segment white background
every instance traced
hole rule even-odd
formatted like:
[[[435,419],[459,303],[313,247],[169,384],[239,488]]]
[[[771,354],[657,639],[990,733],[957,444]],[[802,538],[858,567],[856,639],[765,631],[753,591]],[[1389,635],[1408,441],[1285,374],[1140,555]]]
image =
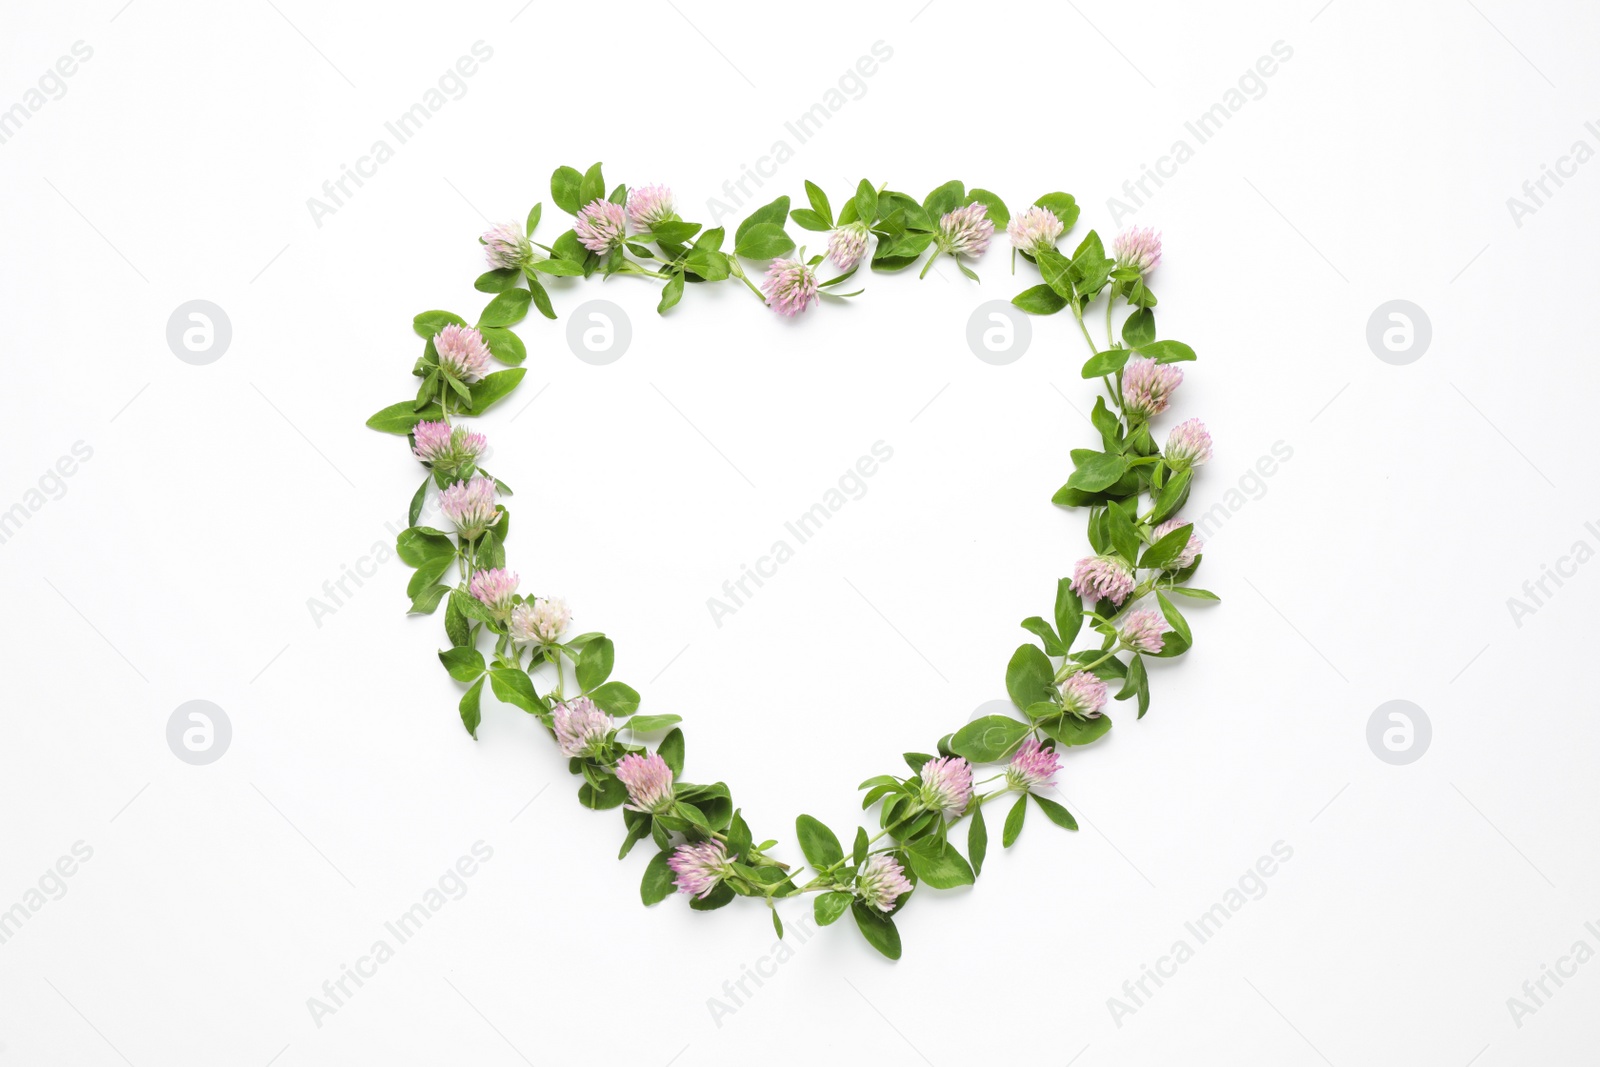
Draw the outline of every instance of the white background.
[[[6,5],[0,107],[17,103],[77,40],[94,53],[0,150],[8,408],[0,502],[32,513],[0,547],[7,676],[0,909],[18,903],[77,841],[94,852],[0,949],[0,1064],[682,1063],[841,1061],[949,1065],[997,1055],[1050,1064],[1579,1064],[1593,1061],[1600,964],[1588,963],[1520,1021],[1506,1005],[1600,921],[1590,610],[1597,574],[1583,565],[1517,625],[1506,602],[1594,533],[1591,302],[1597,168],[1581,168],[1517,226],[1505,201],[1593,132],[1597,11],[1579,3],[1432,2],[893,4],[340,5],[99,0],[88,5]],[[460,729],[438,620],[404,617],[406,568],[391,561],[318,621],[308,601],[387,543],[421,474],[399,440],[364,429],[367,414],[410,393],[417,310],[478,310],[479,231],[544,199],[547,241],[566,224],[547,194],[552,169],[604,159],[609,182],[669,182],[690,219],[782,139],[794,153],[736,213],[817,180],[838,203],[863,175],[917,195],[955,176],[1021,205],[1054,188],[1078,196],[1085,230],[1116,231],[1107,200],[1182,137],[1196,151],[1131,218],[1165,232],[1159,328],[1198,349],[1172,414],[1205,418],[1218,443],[1190,511],[1225,503],[1200,576],[1225,602],[1193,610],[1194,653],[1154,669],[1152,712],[1068,759],[1061,790],[1083,825],[1070,836],[1037,817],[972,890],[926,894],[901,918],[905,959],[884,962],[845,923],[802,941],[805,904],[788,906],[793,954],[774,970],[768,917],[747,901],[710,916],[636,899],[647,847],[618,864],[619,817],[582,810],[562,761],[528,716],[488,700],[477,744]],[[485,424],[515,518],[510,550],[525,591],[566,595],[582,628],[607,630],[647,710],[685,715],[690,777],[727,780],[756,832],[785,840],[801,810],[850,832],[856,786],[1003,695],[1003,664],[1084,548],[1083,519],[1048,504],[1089,432],[1083,344],[1066,317],[1035,320],[1031,349],[1009,367],[980,363],[964,340],[972,311],[1024,288],[997,241],[975,286],[956,274],[867,276],[864,297],[780,322],[735,283],[696,289],[664,320],[644,279],[552,285],[562,322],[527,321],[528,380]],[[720,629],[704,605],[880,439],[895,450],[867,489]],[[319,1026],[306,1006],[479,840],[494,854],[416,937]],[[320,227],[306,204],[481,39],[494,56]],[[1280,840],[1294,856],[1134,1014],[1112,1017],[1117,998]],[[632,347],[606,368],[579,362],[564,342],[568,314],[602,294],[632,317]],[[192,767],[167,748],[167,718],[191,698],[224,707],[234,734],[222,760]],[[193,298],[224,308],[233,342],[211,366],[181,363],[165,341],[168,315]],[[1392,767],[1368,749],[1367,719],[1391,698],[1424,708],[1434,737],[1420,761]],[[1369,315],[1393,298],[1425,309],[1433,342],[1410,366],[1380,362],[1365,340]],[[1185,130],[1281,40],[1293,55],[1207,144]],[[806,144],[785,130],[881,40],[893,53]],[[717,1020],[707,1002],[758,965],[773,977]],[[30,503],[43,475],[80,440],[93,456]],[[1250,474],[1278,441],[1293,451],[1269,479]]]

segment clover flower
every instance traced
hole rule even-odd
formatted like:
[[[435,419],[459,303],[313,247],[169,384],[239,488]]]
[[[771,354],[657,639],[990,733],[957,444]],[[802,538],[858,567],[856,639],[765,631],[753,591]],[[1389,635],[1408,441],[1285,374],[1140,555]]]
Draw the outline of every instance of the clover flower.
[[[858,221],[834,229],[829,235],[828,252],[831,262],[842,271],[848,271],[857,266],[863,257],[867,247],[869,230],[865,223]]]
[[[1201,420],[1192,417],[1177,425],[1170,431],[1163,457],[1169,467],[1179,471],[1204,464],[1212,458],[1212,438]]]
[[[987,217],[986,204],[975,202],[945,214],[939,219],[937,239],[940,249],[953,255],[975,257],[981,255],[987,248],[994,231],[993,223]]]
[[[472,595],[497,615],[502,615],[509,610],[520,579],[516,573],[502,568],[475,571],[468,587]]]
[[[481,379],[489,363],[490,353],[486,343],[476,328],[449,323],[433,338],[439,366],[452,376],[464,383],[471,384]]]
[[[455,526],[458,533],[465,540],[475,540],[495,521],[496,509],[494,481],[486,476],[478,475],[468,481],[457,481],[442,491],[440,498],[440,508]]]
[[[1122,390],[1124,406],[1127,412],[1134,417],[1148,419],[1166,410],[1172,393],[1183,381],[1182,369],[1170,364],[1160,364],[1156,360],[1142,357],[1130,358],[1123,369]]]
[[[864,903],[886,913],[892,910],[898,898],[913,889],[911,882],[905,877],[903,867],[887,853],[876,853],[866,861],[856,879],[855,886],[856,892]]]
[[[1109,599],[1119,607],[1135,587],[1134,575],[1126,562],[1117,556],[1099,555],[1080,559],[1075,566],[1071,587],[1078,595],[1091,603],[1103,599]]]
[[[1015,790],[1028,791],[1041,786],[1054,785],[1053,776],[1060,767],[1060,758],[1053,749],[1043,748],[1037,739],[1031,737],[1024,741],[1012,758],[1005,773],[1008,784]]]
[[[447,471],[474,461],[487,449],[487,440],[484,435],[441,421],[424,421],[415,425],[412,431],[415,443],[413,453],[421,461]]]
[[[597,753],[613,727],[610,716],[603,712],[588,697],[577,697],[554,706],[552,713],[554,730],[560,751],[568,757],[584,757]]]
[[[627,789],[630,801],[628,807],[637,811],[658,815],[671,807],[673,800],[673,772],[658,753],[643,755],[631,753],[622,757],[615,766],[615,774]]]
[[[1061,682],[1062,702],[1068,711],[1082,718],[1089,719],[1100,715],[1107,698],[1107,685],[1101,678],[1089,671],[1077,671]]]
[[[922,781],[921,798],[926,807],[940,811],[948,818],[953,818],[965,811],[973,793],[971,767],[967,760],[958,756],[933,759],[923,765],[921,772]]]
[[[522,227],[508,222],[495,225],[481,236],[489,266],[494,269],[519,269],[533,260],[534,252],[532,244]]]
[[[1181,570],[1190,566],[1203,550],[1204,542],[1191,531],[1188,542],[1180,554],[1167,564],[1166,570]],[[1156,526],[1151,532],[1152,540],[1156,541],[1177,529],[1189,524],[1183,519],[1172,518]]]
[[[732,862],[738,856],[729,856],[722,842],[710,840],[702,842],[679,845],[668,860],[668,866],[676,875],[674,882],[679,891],[704,900],[725,878],[732,874]]]
[[[627,196],[627,215],[637,229],[651,230],[660,223],[668,221],[674,214],[674,199],[671,189],[664,185],[655,184],[630,189]]]
[[[598,197],[579,210],[574,227],[575,233],[580,243],[591,252],[604,255],[621,246],[626,230],[625,212],[622,206]]]
[[[556,642],[566,629],[571,617],[570,610],[564,601],[558,598],[536,598],[530,603],[519,604],[512,612],[509,629],[514,640],[523,643],[536,643],[547,644]]]
[[[1135,651],[1149,653],[1160,653],[1164,644],[1164,634],[1171,628],[1163,616],[1155,610],[1143,609],[1130,613],[1123,622],[1118,634],[1124,646]]]
[[[1064,231],[1061,219],[1050,209],[1036,205],[1010,220],[1007,230],[1013,247],[1019,251],[1035,254],[1042,250],[1053,248]]]
[[[1133,227],[1118,235],[1113,242],[1113,254],[1118,266],[1135,268],[1142,274],[1147,274],[1160,264],[1162,252],[1160,234],[1151,227]]]
[[[818,282],[815,269],[801,259],[776,259],[770,264],[762,289],[766,296],[766,304],[778,313],[792,317],[805,311],[811,302],[818,299]]]

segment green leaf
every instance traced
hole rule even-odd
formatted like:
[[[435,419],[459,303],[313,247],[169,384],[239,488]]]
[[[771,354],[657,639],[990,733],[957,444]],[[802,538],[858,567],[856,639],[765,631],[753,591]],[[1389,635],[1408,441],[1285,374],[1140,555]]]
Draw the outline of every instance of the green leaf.
[[[790,201],[788,196],[781,196],[770,203],[758,208],[739,224],[735,232],[735,246],[739,245],[748,231],[754,226],[762,224],[771,224],[781,229],[789,213]]]
[[[1124,343],[1131,348],[1141,348],[1152,343],[1155,338],[1155,324],[1153,312],[1148,308],[1139,308],[1124,322],[1121,333]]]
[[[1030,733],[1028,724],[1004,715],[990,715],[978,719],[965,725],[953,735],[949,743],[952,751],[974,764],[991,763],[1005,758]],[[1028,645],[1023,647],[1039,652],[1035,646]]]
[[[758,260],[769,260],[785,254],[795,247],[794,241],[788,236],[780,224],[759,223],[746,228],[742,227],[735,246],[735,253],[741,257]]]
[[[419,336],[430,340],[440,332],[445,325],[453,324],[463,326],[467,325],[466,320],[448,311],[432,310],[417,314],[413,320],[413,329]]]
[[[1112,548],[1132,565],[1137,558],[1140,544],[1140,538],[1127,513],[1117,503],[1111,503],[1106,510],[1107,530]]]
[[[1017,648],[1008,664],[1006,672],[1006,686],[1010,697],[1020,710],[1040,700],[1048,698],[1053,691],[1054,669],[1047,656],[1035,645],[1025,644]]]
[[[992,222],[997,232],[1005,230],[1009,223],[1011,217],[1008,209],[999,196],[985,189],[975,188],[968,191],[966,198],[967,203],[979,202],[985,205],[987,219]]]
[[[462,682],[472,682],[481,678],[485,670],[484,656],[474,647],[453,647],[449,650],[438,652],[439,659],[453,678]]]
[[[439,559],[454,559],[456,547],[447,534],[425,527],[410,527],[398,534],[396,541],[397,555],[410,566],[419,567]]]
[[[481,722],[480,702],[484,679],[480,677],[466,692],[462,697],[459,704],[459,712],[461,720],[469,735],[476,739],[476,730]]]
[[[814,901],[814,917],[818,926],[830,925],[843,915],[850,907],[854,899],[853,893],[833,891],[820,894]]]
[[[1163,593],[1157,592],[1157,598],[1161,611],[1174,632],[1187,644],[1192,646],[1192,632],[1186,620],[1181,613]]]
[[[1137,565],[1142,568],[1153,569],[1164,569],[1182,554],[1186,548],[1193,530],[1193,524],[1187,524],[1171,531],[1146,548]]]
[[[674,728],[662,741],[658,747],[658,753],[671,769],[675,778],[680,777],[683,769],[685,754],[685,740],[681,729]]]
[[[1074,285],[1072,263],[1054,249],[1041,249],[1035,255],[1035,260],[1045,284],[1059,296],[1068,302],[1076,297],[1077,291]]]
[[[1042,722],[1039,727],[1044,733],[1056,741],[1059,746],[1079,746],[1089,744],[1103,736],[1111,729],[1112,719],[1104,714],[1091,719],[1081,720],[1069,714],[1056,719]]]
[[[1022,310],[1031,314],[1047,315],[1056,313],[1066,306],[1067,300],[1058,294],[1049,285],[1041,284],[1032,287],[1012,298],[1012,304]]]
[[[804,184],[809,202],[813,211],[826,222],[828,229],[833,227],[833,215],[830,203],[825,193],[819,186],[807,180]]]
[[[480,316],[479,326],[502,327],[512,325],[526,317],[532,295],[530,291],[519,287],[505,290],[494,297],[484,309]]]
[[[637,733],[648,733],[674,725],[682,721],[682,717],[674,714],[660,714],[658,715],[635,715],[628,720],[626,724],[627,728]],[[602,685],[601,690],[608,687]],[[621,683],[607,683],[608,685]]]
[[[580,786],[579,793],[580,804],[592,810],[607,810],[619,807],[626,803],[628,799],[626,787],[615,777],[602,777],[595,781],[586,781]]]
[[[466,618],[485,623],[493,623],[494,619],[488,608],[475,598],[458,590],[452,590],[451,603]]]
[[[446,632],[453,646],[462,647],[471,643],[471,628],[465,616],[459,609],[456,596],[450,594],[446,599],[445,626]]]
[[[1192,470],[1184,470],[1171,479],[1162,489],[1149,520],[1153,524],[1159,524],[1179,510],[1187,500],[1192,476]]]
[[[370,428],[382,432],[399,435],[408,435],[418,422],[440,419],[440,410],[437,403],[430,403],[420,410],[415,410],[414,401],[407,400],[388,406],[369,417],[365,424]]]
[[[1056,623],[1063,646],[1070,649],[1082,627],[1083,619],[1083,608],[1081,598],[1071,589],[1071,579],[1062,577],[1059,581],[1054,611]]]
[[[857,219],[871,227],[876,221],[878,209],[878,194],[873,184],[864,178],[859,183],[853,199]]]
[[[851,906],[851,910],[860,931],[870,945],[891,960],[898,960],[902,952],[901,940],[892,918],[855,899]]]
[[[614,663],[614,644],[609,638],[601,637],[586,644],[578,656],[576,667],[577,681],[583,692],[590,693],[606,681],[612,671]]]
[[[811,816],[803,814],[796,819],[797,839],[808,863],[819,872],[844,859],[843,849],[834,833],[823,823]]]
[[[1044,207],[1056,214],[1063,224],[1064,231],[1070,231],[1081,213],[1073,195],[1062,192],[1052,192],[1042,196],[1035,201],[1035,205]]]
[[[542,709],[529,674],[517,667],[496,667],[490,673],[491,686],[497,698],[532,714]]]
[[[480,332],[493,356],[502,363],[517,365],[524,361],[527,355],[525,346],[517,334],[505,327],[481,327]],[[531,290],[518,290],[518,292],[531,293]]]
[[[1066,486],[1088,492],[1102,491],[1115,483],[1121,478],[1127,467],[1127,458],[1120,454],[1079,449],[1073,449],[1071,455],[1076,467]]]
[[[945,840],[937,837],[927,837],[907,845],[906,853],[913,870],[921,881],[937,889],[944,889],[973,884],[975,877],[973,870],[964,857]]]
[[[444,596],[450,591],[450,587],[440,584],[436,584],[424,588],[413,596],[411,605],[408,610],[408,614],[432,614],[437,608]]]
[[[1090,380],[1114,373],[1122,369],[1132,354],[1131,349],[1119,348],[1098,353],[1085,362],[1081,370],[1082,379]]]
[[[1119,701],[1124,700],[1136,695],[1144,685],[1146,674],[1142,656],[1136,652],[1129,661],[1126,677],[1120,691],[1116,693],[1115,699]]]
[[[1002,843],[1004,848],[1009,848],[1013,845],[1020,833],[1024,823],[1028,796],[1023,793],[1017,800],[1008,813],[1004,825]]]
[[[1195,352],[1188,345],[1172,340],[1154,341],[1138,346],[1140,354],[1154,359],[1159,363],[1169,363],[1183,361],[1192,361],[1197,359]]]
[[[527,217],[525,231],[528,236],[531,236],[537,227],[542,215],[542,202],[536,204],[531,208]]]
[[[702,224],[678,220],[669,220],[656,224],[651,231],[651,235],[658,243],[675,244],[681,244],[689,240],[700,231]]]
[[[801,228],[814,232],[826,232],[833,228],[831,220],[811,209],[797,209],[791,212],[790,218]]]
[[[651,906],[672,895],[676,888],[674,883],[675,875],[669,865],[670,852],[659,852],[650,859],[644,872],[641,885],[641,898],[644,905]]]
[[[1041,639],[1046,654],[1052,656],[1063,656],[1067,651],[1052,626],[1041,617],[1033,616],[1022,621],[1021,626]]]
[[[585,276],[587,272],[584,262],[563,258],[550,258],[537,261],[531,265],[534,270],[541,273],[557,276],[567,276],[572,277]]]
[[[584,203],[580,199],[583,177],[576,169],[568,166],[561,166],[553,173],[551,181],[551,192],[553,201],[564,211],[575,216]]]
[[[474,288],[482,292],[498,293],[513,288],[521,276],[521,271],[517,268],[492,269],[479,276],[474,283]]]
[[[471,400],[468,413],[472,415],[482,415],[487,409],[510,393],[520,383],[527,370],[519,367],[493,372],[470,386]]]
[[[663,314],[678,303],[682,296],[685,284],[684,274],[679,272],[673,274],[665,284],[657,308],[658,314]]]
[[[598,199],[604,199],[606,195],[601,162],[597,162],[583,175],[578,191],[578,198],[580,208]]]
[[[1038,806],[1052,822],[1065,829],[1073,831],[1078,830],[1078,824],[1070,812],[1063,805],[1033,793],[1033,798]]]
[[[864,828],[859,827],[853,844],[852,861],[858,867],[866,862],[869,845],[868,837]]]
[[[937,219],[963,205],[966,196],[964,184],[958,180],[952,180],[937,187],[929,193],[922,203],[923,209],[931,219]]]
[[[1220,601],[1221,597],[1210,591],[1196,587],[1175,586],[1169,587],[1168,592],[1196,599],[1215,601]]]
[[[975,878],[980,875],[987,848],[987,831],[981,805],[973,807],[968,836],[968,846],[972,869]]]
[[[609,681],[594,689],[589,695],[598,707],[609,714],[621,716],[632,715],[638,708],[640,701],[640,695],[626,684],[616,681]]]

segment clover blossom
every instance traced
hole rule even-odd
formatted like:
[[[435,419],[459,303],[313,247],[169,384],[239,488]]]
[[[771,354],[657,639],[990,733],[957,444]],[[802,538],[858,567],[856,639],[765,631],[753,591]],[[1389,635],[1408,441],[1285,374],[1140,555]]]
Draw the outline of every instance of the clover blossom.
[[[674,773],[658,753],[643,755],[631,753],[619,759],[614,769],[616,776],[626,787],[630,801],[628,808],[650,814],[661,814],[672,807]]]
[[[798,259],[776,259],[770,264],[762,289],[766,297],[767,305],[777,312],[787,316],[795,316],[806,310],[810,303],[817,300],[819,287],[815,269],[807,263]]]
[[[725,879],[733,873],[732,863],[738,856],[730,856],[721,841],[709,840],[701,842],[679,845],[668,860],[668,866],[676,875],[674,882],[679,891],[703,899],[707,896]]]
[[[451,323],[445,326],[434,338],[434,344],[440,368],[453,377],[466,384],[471,384],[481,379],[489,364],[490,354],[488,347],[481,334],[476,328]]]
[[[1075,566],[1070,586],[1080,597],[1091,602],[1109,598],[1118,607],[1131,594],[1135,585],[1134,575],[1126,562],[1116,555],[1098,555],[1080,559]]]
[[[590,251],[599,254],[607,254],[622,245],[626,230],[624,207],[608,200],[597,198],[579,210],[574,226],[574,231],[580,243]]]
[[[856,879],[855,890],[864,903],[886,913],[892,910],[899,897],[911,891],[913,886],[905,876],[902,866],[887,853],[876,853],[866,861]]]

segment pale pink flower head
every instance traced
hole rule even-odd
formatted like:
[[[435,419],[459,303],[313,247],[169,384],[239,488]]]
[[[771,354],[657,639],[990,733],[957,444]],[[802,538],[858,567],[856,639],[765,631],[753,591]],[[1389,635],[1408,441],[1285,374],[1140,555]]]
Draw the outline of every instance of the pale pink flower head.
[[[470,579],[469,588],[472,595],[497,615],[503,616],[509,610],[520,580],[516,573],[503,568],[477,570]]]
[[[864,903],[886,913],[892,910],[899,897],[912,890],[913,886],[905,876],[902,866],[887,853],[875,853],[864,863],[856,879],[855,886],[856,892]]]
[[[466,540],[476,540],[496,519],[496,494],[493,479],[478,474],[469,481],[457,481],[442,491],[440,498],[440,507],[444,514],[454,524],[459,535]]]
[[[471,384],[482,378],[489,364],[490,354],[488,347],[478,330],[472,327],[448,323],[433,339],[440,367],[447,373],[464,383]]]
[[[1177,425],[1170,431],[1163,457],[1169,467],[1179,471],[1204,464],[1212,458],[1212,438],[1201,420],[1192,417]]]
[[[726,878],[733,873],[731,864],[738,856],[730,856],[721,841],[708,841],[679,845],[668,859],[668,865],[675,875],[674,883],[679,891],[703,899],[707,896]]]
[[[1133,227],[1118,235],[1113,242],[1113,254],[1118,266],[1135,268],[1142,274],[1147,274],[1160,264],[1162,252],[1160,234],[1151,227]]]
[[[575,233],[580,243],[591,252],[604,255],[621,246],[625,235],[626,226],[624,207],[607,200],[598,198],[579,210],[574,227]]]
[[[463,426],[454,426],[442,421],[424,421],[414,425],[412,432],[415,441],[413,452],[418,459],[442,470],[449,471],[475,461],[488,448],[485,435],[469,431]]]
[[[810,303],[818,299],[818,282],[815,269],[803,260],[798,259],[776,259],[770,264],[762,288],[766,296],[767,305],[780,314],[793,317],[806,310]]]
[[[495,225],[481,236],[489,266],[494,269],[519,269],[532,260],[534,253],[533,246],[521,226],[509,222]]]
[[[1042,250],[1053,248],[1064,231],[1064,227],[1060,217],[1047,208],[1035,205],[1011,219],[1007,229],[1013,247],[1019,251],[1035,254]]]
[[[1063,681],[1061,687],[1064,707],[1073,714],[1085,719],[1098,717],[1101,713],[1107,698],[1107,685],[1101,678],[1089,671],[1076,671]]]
[[[973,793],[971,767],[967,760],[958,756],[933,759],[924,764],[920,772],[922,780],[921,799],[927,808],[939,810],[948,818],[954,818],[965,811]]]
[[[1181,570],[1190,566],[1203,550],[1204,542],[1191,531],[1187,544],[1181,553],[1166,566],[1167,570]],[[1156,541],[1189,523],[1185,520],[1172,518],[1156,526],[1151,533],[1152,541]]]
[[[1135,585],[1134,575],[1126,562],[1117,556],[1099,555],[1080,559],[1075,566],[1071,587],[1079,596],[1092,603],[1102,599],[1109,599],[1119,607],[1132,591]]]
[[[987,248],[994,231],[994,225],[987,217],[987,208],[984,203],[974,202],[943,215],[939,220],[937,241],[941,249],[954,255],[974,257],[981,255]]]
[[[627,215],[637,229],[652,230],[656,225],[672,218],[675,208],[672,191],[666,185],[655,184],[629,189],[627,196]]]
[[[530,603],[519,604],[512,612],[509,630],[514,640],[524,643],[552,644],[559,640],[570,621],[571,613],[564,600],[557,598],[536,598]]]
[[[652,814],[662,814],[673,804],[673,772],[658,753],[643,755],[630,753],[619,760],[614,772],[627,789],[630,800],[628,807],[634,810]]]
[[[1128,360],[1123,370],[1122,391],[1125,410],[1133,417],[1148,419],[1166,410],[1171,395],[1183,380],[1183,370],[1172,364],[1162,364],[1153,359],[1137,356]]]
[[[1124,646],[1138,652],[1159,653],[1164,645],[1164,635],[1171,627],[1159,612],[1148,608],[1131,612],[1124,620],[1119,631],[1119,636]]]
[[[1019,748],[1013,756],[1005,773],[1008,784],[1015,790],[1028,791],[1038,787],[1054,785],[1053,775],[1060,769],[1060,758],[1054,750],[1042,747],[1037,739],[1029,737]]]
[[[830,233],[828,247],[830,261],[842,271],[849,271],[858,265],[865,253],[868,241],[868,227],[864,223],[857,221],[836,228]]]
[[[602,711],[588,697],[577,697],[554,706],[552,713],[554,730],[560,751],[568,757],[582,757],[594,755],[601,749],[613,726],[610,716]]]

